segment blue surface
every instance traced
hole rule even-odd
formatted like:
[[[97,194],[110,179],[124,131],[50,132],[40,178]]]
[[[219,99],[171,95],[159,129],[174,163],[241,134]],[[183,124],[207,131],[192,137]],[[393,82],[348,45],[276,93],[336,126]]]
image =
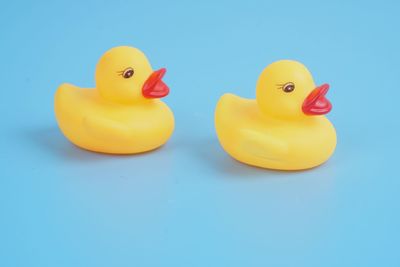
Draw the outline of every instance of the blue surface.
[[[399,146],[400,4],[395,1],[321,3],[308,1],[248,1],[244,3],[204,1],[193,3],[165,1],[89,1],[85,2],[59,1],[8,1],[1,4],[0,17],[1,139],[0,219],[0,266],[286,266],[400,266],[399,161]],[[335,107],[329,116],[338,130],[338,147],[328,164],[309,171],[299,172],[277,172],[248,167],[232,160],[219,146],[213,129],[213,112],[217,100],[225,91],[254,98],[255,83],[261,70],[270,63],[281,58],[297,59],[309,67],[317,83],[329,82],[332,88],[328,96]],[[172,91],[166,100],[176,115],[176,130],[168,144],[155,152],[134,156],[108,156],[83,151],[70,144],[58,130],[53,112],[53,94],[60,83],[69,82],[82,86],[93,86],[94,67],[101,54],[111,47],[124,44],[139,47],[147,54],[155,68],[168,67],[166,80]]]

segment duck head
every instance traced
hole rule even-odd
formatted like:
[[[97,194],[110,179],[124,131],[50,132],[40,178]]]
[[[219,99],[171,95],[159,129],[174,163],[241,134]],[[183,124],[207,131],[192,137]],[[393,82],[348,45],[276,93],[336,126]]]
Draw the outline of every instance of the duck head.
[[[165,68],[154,71],[144,53],[135,48],[126,46],[121,46],[110,49],[102,56],[97,65],[95,78],[96,82],[96,87],[102,97],[107,100],[114,102],[125,103],[133,103],[166,96],[169,92],[169,87],[161,80],[166,72]]]
[[[328,99],[325,96],[329,89],[329,85],[325,84],[318,86],[315,85],[311,74],[305,66],[297,61],[286,60],[282,60],[273,63],[266,67],[261,74],[257,82],[256,95],[258,105],[263,114],[274,117],[285,119],[296,119],[316,115],[322,115],[326,114],[331,110],[332,106]]]

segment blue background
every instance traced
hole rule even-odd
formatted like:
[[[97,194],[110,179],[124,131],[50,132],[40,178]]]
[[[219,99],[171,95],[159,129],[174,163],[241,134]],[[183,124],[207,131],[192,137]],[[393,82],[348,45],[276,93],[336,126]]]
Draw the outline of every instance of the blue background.
[[[0,204],[0,266],[324,266],[400,266],[399,149],[400,3],[395,1],[339,1],[323,3],[319,1],[230,1],[166,2],[150,1],[3,1],[0,8],[1,154]],[[216,101],[226,91],[246,97],[254,97],[255,84],[259,74],[269,63],[284,58],[300,60],[312,71],[317,85],[328,81],[331,85],[329,96],[335,109],[328,116],[337,128],[338,144],[335,154],[327,163],[315,169],[301,172],[281,172],[258,169],[235,162],[219,146],[213,127],[213,114]],[[154,152],[133,156],[111,156],[86,152],[71,145],[58,130],[53,111],[53,94],[62,81],[88,87],[94,86],[94,70],[98,59],[107,49],[120,45],[132,45],[144,50],[155,68],[168,67],[166,80],[172,93],[165,99],[176,115],[176,130],[167,145]]]

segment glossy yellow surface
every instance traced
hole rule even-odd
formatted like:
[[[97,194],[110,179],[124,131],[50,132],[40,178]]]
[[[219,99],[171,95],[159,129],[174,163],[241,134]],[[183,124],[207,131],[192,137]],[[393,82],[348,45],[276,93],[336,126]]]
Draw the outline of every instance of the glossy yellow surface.
[[[215,113],[215,127],[220,142],[225,151],[237,160],[247,164],[264,168],[284,170],[300,170],[314,167],[323,163],[332,155],[336,146],[336,132],[330,121],[324,115],[312,116],[304,114],[302,110],[302,104],[306,98],[316,87],[310,73],[305,66],[296,61],[282,60],[269,65],[260,75],[256,88],[256,99],[247,99],[231,94],[226,94],[221,97],[217,105]],[[295,89],[291,92],[283,91],[282,84],[294,83]]]
[[[87,89],[68,84],[62,84],[58,89],[55,95],[55,113],[60,128],[65,136],[74,144],[85,149],[98,152],[118,154],[128,154],[144,152],[154,149],[166,143],[174,130],[174,116],[169,107],[159,99],[148,99],[143,96],[142,87],[153,71],[145,55],[139,49],[124,46],[114,48],[106,52],[100,59],[96,68],[96,88]],[[134,70],[133,76],[127,79],[122,76],[123,72],[130,68]]]

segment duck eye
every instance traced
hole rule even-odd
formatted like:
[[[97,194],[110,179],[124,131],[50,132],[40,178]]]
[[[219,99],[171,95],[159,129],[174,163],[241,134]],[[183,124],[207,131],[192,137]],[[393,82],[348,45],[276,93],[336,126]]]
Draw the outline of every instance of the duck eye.
[[[294,83],[290,82],[287,83],[282,86],[283,91],[287,93],[289,93],[293,91],[294,91],[295,87]]]
[[[133,68],[128,68],[124,70],[121,75],[126,79],[131,78],[133,76],[134,72]]]

